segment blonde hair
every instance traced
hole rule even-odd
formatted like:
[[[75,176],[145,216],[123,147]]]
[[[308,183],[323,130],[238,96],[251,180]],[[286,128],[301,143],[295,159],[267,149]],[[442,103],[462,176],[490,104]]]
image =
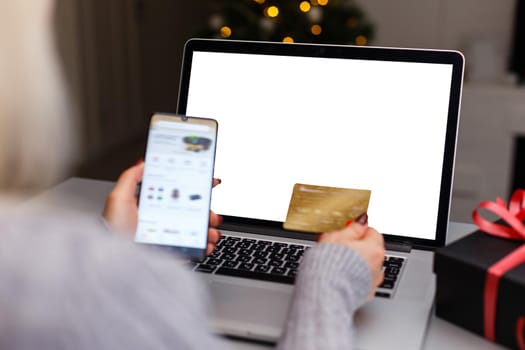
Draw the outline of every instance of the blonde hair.
[[[53,184],[63,178],[77,153],[76,138],[73,133],[77,122],[74,117],[72,105],[66,97],[65,86],[59,65],[55,48],[51,17],[53,8],[52,0],[2,0],[0,4],[0,188],[4,189],[41,187]]]

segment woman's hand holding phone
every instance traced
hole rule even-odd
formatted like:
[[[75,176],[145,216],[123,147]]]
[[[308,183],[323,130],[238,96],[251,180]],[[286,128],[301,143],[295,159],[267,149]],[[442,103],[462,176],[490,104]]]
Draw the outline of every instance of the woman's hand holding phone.
[[[134,237],[137,228],[138,212],[136,189],[142,179],[144,168],[144,162],[141,161],[135,165],[125,170],[119,177],[113,189],[109,194],[106,200],[103,212],[103,216],[110,228],[115,231],[125,234],[132,238]],[[217,243],[220,238],[220,232],[216,227],[222,223],[222,217],[210,210],[210,225],[208,231],[208,242],[206,250],[207,255],[211,254],[215,248]],[[217,186],[222,181],[213,178],[213,187]]]
[[[142,179],[144,168],[144,162],[142,161],[122,172],[114,187],[106,199],[103,215],[107,223],[113,231],[120,232],[129,235],[131,239],[134,235],[137,227],[138,213],[138,209],[136,193],[136,189]]]

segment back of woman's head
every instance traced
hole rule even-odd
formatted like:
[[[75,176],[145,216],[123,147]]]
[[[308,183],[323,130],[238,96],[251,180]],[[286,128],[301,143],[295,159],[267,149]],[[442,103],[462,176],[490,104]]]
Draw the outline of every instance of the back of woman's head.
[[[76,137],[73,133],[76,122],[66,95],[60,67],[58,63],[52,27],[53,0],[6,0],[0,2],[0,191],[24,188],[39,188],[53,184],[64,177],[76,153]]]

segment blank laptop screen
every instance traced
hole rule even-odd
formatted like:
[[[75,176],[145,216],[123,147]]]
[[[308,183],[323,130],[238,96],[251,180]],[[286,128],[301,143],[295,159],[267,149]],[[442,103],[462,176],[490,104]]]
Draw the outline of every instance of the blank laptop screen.
[[[293,186],[297,183],[348,188],[367,189],[372,191],[368,212],[370,224],[384,234],[435,240],[441,191],[453,64],[447,64],[378,60],[196,51],[192,55],[185,114],[213,118],[219,122],[215,175],[223,181],[213,192],[212,209],[222,215],[281,222],[285,220]]]

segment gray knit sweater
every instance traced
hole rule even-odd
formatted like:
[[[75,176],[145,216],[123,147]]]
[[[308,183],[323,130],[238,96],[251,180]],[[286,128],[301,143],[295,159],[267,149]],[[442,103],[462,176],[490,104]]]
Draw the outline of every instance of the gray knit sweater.
[[[47,216],[39,218],[9,218],[9,222],[3,219],[0,224],[0,349],[219,349],[225,345],[213,336],[206,319],[210,304],[206,291],[196,278],[171,255],[141,247],[119,236],[105,231],[98,218],[89,218],[61,213],[60,218]],[[371,283],[370,273],[364,261],[352,250],[339,245],[323,244],[310,249],[306,256],[296,283],[295,296],[284,335],[278,346],[283,349],[349,349],[352,343],[352,313],[364,302]]]

